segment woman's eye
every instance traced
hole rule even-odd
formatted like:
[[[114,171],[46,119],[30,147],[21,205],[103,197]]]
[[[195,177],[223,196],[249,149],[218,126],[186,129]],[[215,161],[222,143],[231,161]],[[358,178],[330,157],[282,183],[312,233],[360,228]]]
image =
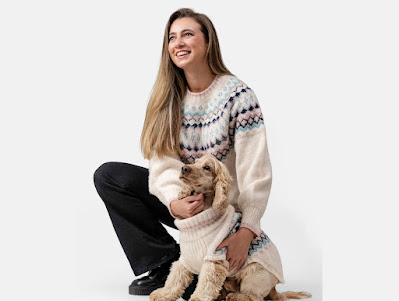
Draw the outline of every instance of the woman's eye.
[[[171,39],[175,37],[170,37],[168,41],[169,41],[173,40]],[[188,35],[192,35],[192,33],[185,33],[185,35],[190,34]]]
[[[206,170],[210,170],[211,169],[210,166],[205,166],[204,169]]]

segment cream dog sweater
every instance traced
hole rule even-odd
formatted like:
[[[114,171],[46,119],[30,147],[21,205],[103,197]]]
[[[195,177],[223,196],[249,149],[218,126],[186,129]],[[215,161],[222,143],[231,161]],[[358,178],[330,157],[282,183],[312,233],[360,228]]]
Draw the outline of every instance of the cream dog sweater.
[[[180,242],[181,254],[179,260],[189,271],[198,275],[205,260],[213,261],[226,259],[226,248],[215,251],[217,247],[224,239],[237,231],[240,225],[241,217],[241,213],[236,212],[230,204],[225,212],[219,213],[210,208],[190,218],[184,219],[175,219],[175,225],[180,231]],[[284,283],[282,267],[280,257],[277,249],[273,243],[262,230],[261,235],[252,240],[247,259],[242,268],[253,262],[258,262],[266,269],[277,277],[280,283]],[[234,276],[237,272],[235,268],[228,273],[228,277]]]
[[[149,192],[154,195],[170,209],[170,203],[177,198],[184,185],[179,179],[181,167],[186,163],[192,163],[195,159],[207,154],[212,154],[226,165],[233,179],[229,192],[229,203],[233,205],[237,211],[242,212],[242,218],[241,227],[250,228],[258,237],[261,233],[260,220],[264,213],[269,197],[272,180],[272,172],[267,145],[265,127],[262,113],[256,96],[252,89],[234,75],[217,75],[213,82],[205,91],[198,93],[191,92],[187,89],[182,105],[183,116],[180,137],[180,154],[176,153],[170,156],[165,156],[161,159],[154,155],[149,162]]]

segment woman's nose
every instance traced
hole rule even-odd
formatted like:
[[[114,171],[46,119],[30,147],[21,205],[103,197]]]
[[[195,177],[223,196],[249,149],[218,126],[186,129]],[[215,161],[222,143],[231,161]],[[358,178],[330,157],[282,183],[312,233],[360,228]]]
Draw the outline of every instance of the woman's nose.
[[[182,167],[182,173],[184,174],[188,174],[191,170],[191,168],[185,165]]]
[[[176,37],[176,45],[180,46],[184,46],[184,42],[182,38],[178,37]]]

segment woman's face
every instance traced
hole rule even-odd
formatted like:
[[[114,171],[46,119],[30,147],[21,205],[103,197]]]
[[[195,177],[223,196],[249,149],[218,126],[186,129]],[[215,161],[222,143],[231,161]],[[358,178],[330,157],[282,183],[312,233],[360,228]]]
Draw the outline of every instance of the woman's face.
[[[182,69],[193,68],[197,68],[203,64],[207,64],[205,57],[208,45],[206,42],[205,37],[201,30],[201,26],[193,18],[184,18],[178,19],[173,22],[170,28],[168,50],[172,60],[176,66]],[[189,51],[185,55],[182,51]],[[180,51],[184,55],[178,55]]]

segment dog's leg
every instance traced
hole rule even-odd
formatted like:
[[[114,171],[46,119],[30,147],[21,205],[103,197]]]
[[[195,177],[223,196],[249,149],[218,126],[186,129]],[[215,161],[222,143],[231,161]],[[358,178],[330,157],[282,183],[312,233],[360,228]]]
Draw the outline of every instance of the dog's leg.
[[[261,301],[265,300],[284,301],[291,299],[299,299],[310,298],[312,294],[305,292],[293,292],[289,291],[280,293],[276,291],[275,287],[279,280],[270,272],[263,268],[263,266],[257,263],[251,263],[237,273],[236,277],[240,284],[240,288],[239,293],[229,293],[225,301]]]
[[[227,291],[232,292],[239,292],[240,290],[239,284],[236,279],[237,278],[229,277],[225,280],[224,287]]]
[[[225,260],[221,260],[219,261],[205,261],[201,269],[198,280],[197,286],[189,301],[211,301],[217,299],[220,291],[225,280],[228,272],[228,262]]]
[[[264,299],[275,286],[278,282],[278,279],[272,274],[265,269],[258,263],[251,263],[240,271],[236,276],[240,284],[240,293],[232,293],[227,296],[226,301],[263,301]]]
[[[165,286],[154,291],[150,295],[150,301],[174,301],[180,298],[184,291],[189,285],[193,280],[193,274],[184,267],[180,261],[175,261],[172,265],[170,272],[165,282]]]

